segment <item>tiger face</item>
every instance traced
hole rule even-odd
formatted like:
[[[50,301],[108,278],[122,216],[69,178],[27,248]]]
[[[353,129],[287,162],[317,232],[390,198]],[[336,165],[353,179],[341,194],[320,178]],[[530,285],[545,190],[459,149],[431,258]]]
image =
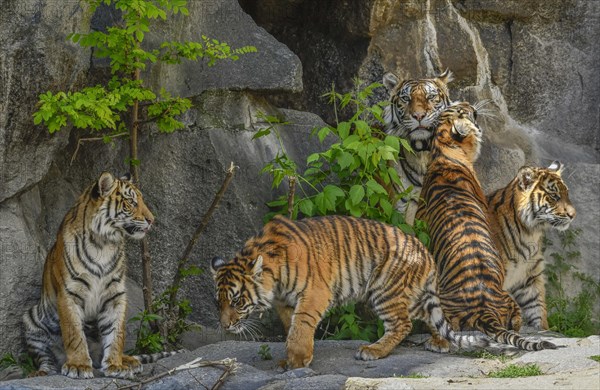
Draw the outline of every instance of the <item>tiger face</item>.
[[[216,297],[220,312],[220,323],[225,330],[237,334],[249,332],[252,337],[253,323],[247,319],[254,310],[263,311],[269,307],[268,303],[263,299],[264,294],[261,287],[262,255],[255,260],[237,257],[228,262],[218,257],[213,258],[211,262],[211,269],[216,285]]]
[[[477,159],[480,153],[482,138],[482,132],[476,121],[477,117],[477,111],[473,106],[466,102],[454,103],[450,106],[440,115],[438,128],[436,130],[436,141],[451,149],[461,149],[470,161],[473,162]]]
[[[142,239],[149,230],[155,218],[145,204],[141,193],[131,181],[128,176],[117,179],[107,172],[103,172],[92,190],[91,196],[96,200],[98,207],[92,223],[92,229],[98,234],[112,241],[118,241],[124,236],[134,239]]]
[[[522,198],[522,202],[519,206],[521,217],[527,226],[532,228],[538,226],[547,227],[551,227],[561,231],[567,230],[574,219],[576,215],[576,211],[569,198],[568,189],[561,176],[563,165],[559,162],[555,161],[548,168],[528,167],[522,167],[519,171],[518,175],[519,189],[525,194]]]
[[[408,139],[415,151],[430,150],[430,143],[439,115],[450,103],[447,85],[452,79],[452,74],[447,69],[443,74],[431,79],[406,80],[400,83],[398,78],[392,73],[386,73],[383,78],[383,83],[389,91],[391,104],[385,107],[386,132],[390,134]]]

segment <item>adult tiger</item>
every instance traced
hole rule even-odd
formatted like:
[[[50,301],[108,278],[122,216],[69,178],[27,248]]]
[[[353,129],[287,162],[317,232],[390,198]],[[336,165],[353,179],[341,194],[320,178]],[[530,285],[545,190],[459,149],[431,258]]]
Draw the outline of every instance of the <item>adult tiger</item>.
[[[243,249],[228,263],[218,257],[212,260],[211,266],[215,280],[221,325],[227,330],[243,334],[249,314],[264,310],[274,305],[287,331],[287,349],[288,365],[292,368],[308,366],[312,362],[315,330],[328,309],[350,298],[367,299],[384,323],[385,333],[377,342],[360,348],[356,355],[356,359],[373,360],[387,356],[411,331],[411,318],[421,318],[430,326],[432,333],[449,340],[460,347],[487,346],[488,338],[456,335],[445,320],[439,305],[436,289],[437,281],[434,260],[424,246],[415,238],[407,235],[397,228],[375,221],[342,216],[317,217],[294,221],[278,216],[264,226],[260,234],[247,241]],[[447,351],[448,341],[441,346],[434,342],[427,345],[428,349],[440,352]]]
[[[431,140],[439,114],[451,104],[447,86],[452,79],[452,73],[447,70],[435,78],[406,80],[400,83],[398,77],[392,73],[386,73],[383,77],[383,82],[389,93],[389,99],[391,104],[385,107],[384,118],[386,125],[386,133],[404,138],[409,141],[414,153],[407,152],[402,148],[399,160],[396,164],[396,169],[401,180],[403,188],[393,188],[399,194],[411,185],[414,189],[412,197],[400,199],[396,204],[396,208],[405,213],[406,221],[412,225],[418,205],[419,195],[430,158]]]
[[[63,362],[61,373],[72,378],[93,378],[92,363],[86,340],[86,332],[97,331],[101,339],[103,354],[100,368],[109,377],[129,377],[143,369],[138,359],[123,354],[126,301],[125,280],[126,267],[125,263],[124,238],[142,239],[150,228],[154,218],[146,206],[139,190],[126,178],[117,179],[105,171],[94,184],[87,188],[64,218],[58,232],[56,241],[46,258],[43,274],[43,282],[40,302],[28,310],[24,315],[26,345],[39,370],[33,375],[48,375],[57,371],[57,365]]]
[[[520,310],[513,298],[503,289],[504,271],[502,261],[494,244],[487,218],[487,202],[472,165],[479,155],[482,133],[476,122],[476,110],[467,103],[455,103],[442,113],[432,143],[432,159],[425,178],[421,195],[425,201],[419,207],[416,217],[425,221],[430,228],[431,250],[436,262],[439,276],[439,294],[444,313],[455,329],[473,329],[480,330],[500,343],[513,345],[526,350],[538,350],[546,348],[555,348],[554,344],[545,341],[532,342],[507,329],[519,330],[521,325]]]
[[[490,221],[496,246],[502,258],[506,272],[504,287],[515,299],[520,306],[525,323],[539,330],[548,330],[547,312],[545,298],[544,258],[541,249],[543,232],[548,229],[567,230],[577,213],[570,201],[567,188],[561,176],[563,165],[555,160],[548,168],[530,167],[522,167],[515,178],[505,187],[488,195],[488,217]]]

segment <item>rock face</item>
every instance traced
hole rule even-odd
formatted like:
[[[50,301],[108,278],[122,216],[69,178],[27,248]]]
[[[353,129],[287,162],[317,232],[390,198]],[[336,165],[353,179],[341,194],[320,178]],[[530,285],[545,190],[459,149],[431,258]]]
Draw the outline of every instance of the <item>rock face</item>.
[[[356,74],[367,82],[380,81],[384,71],[395,71],[401,79],[430,76],[449,67],[456,75],[450,92],[455,99],[491,99],[495,117],[485,120],[486,141],[478,170],[487,190],[505,185],[523,163],[548,163],[556,158],[567,164],[566,180],[579,213],[573,227],[584,229],[577,242],[582,254],[578,269],[597,279],[600,274],[600,224],[598,87],[600,80],[597,70],[600,3],[581,0],[520,2],[442,1],[413,2],[385,0],[322,1],[318,13],[309,0],[189,1],[190,17],[175,17],[146,38],[149,45],[160,40],[200,40],[203,33],[237,47],[254,44],[259,50],[234,62],[222,62],[211,68],[202,63],[150,67],[145,76],[155,88],[192,98],[195,107],[183,117],[187,129],[170,135],[159,134],[151,125],[143,129],[140,143],[142,190],[157,220],[156,229],[149,234],[156,293],[168,285],[174,275],[176,262],[218,188],[231,161],[239,167],[234,180],[189,261],[207,271],[207,260],[216,255],[229,257],[260,228],[267,209],[264,203],[279,194],[270,189],[270,179],[258,172],[280,149],[273,135],[252,142],[255,131],[263,125],[257,117],[259,112],[285,116],[293,125],[280,129],[288,154],[298,162],[323,146],[307,136],[312,127],[331,120],[331,109],[319,96],[335,83],[337,91],[348,91]],[[20,316],[39,296],[43,261],[62,219],[81,191],[105,169],[116,174],[126,171],[127,145],[84,144],[71,164],[81,132],[65,130],[51,136],[44,128],[33,126],[32,115],[40,92],[75,89],[106,78],[106,62],[90,60],[90,52],[65,41],[68,33],[103,27],[119,18],[102,8],[92,16],[76,2],[24,0],[5,4],[0,15],[0,80],[0,268],[0,352],[20,352]],[[217,318],[210,272],[184,283],[182,295],[191,299],[194,319],[205,325],[215,325]],[[128,245],[130,277],[136,282],[142,281],[138,244]],[[377,98],[386,98],[386,92],[380,89]],[[131,294],[139,289],[131,282]]]

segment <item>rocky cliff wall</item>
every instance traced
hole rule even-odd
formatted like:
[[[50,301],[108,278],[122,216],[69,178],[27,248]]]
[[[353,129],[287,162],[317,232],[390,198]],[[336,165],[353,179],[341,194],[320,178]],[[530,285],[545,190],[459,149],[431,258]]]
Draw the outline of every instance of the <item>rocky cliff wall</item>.
[[[283,132],[288,152],[299,160],[320,146],[306,137],[311,127],[329,118],[329,109],[319,97],[334,81],[341,91],[351,86],[350,78],[357,73],[366,81],[379,81],[384,71],[395,71],[401,78],[432,75],[448,67],[457,75],[451,91],[454,99],[492,99],[498,118],[485,124],[486,144],[478,169],[487,189],[499,187],[509,180],[520,165],[560,159],[568,165],[567,181],[579,214],[574,226],[585,230],[577,242],[583,254],[579,268],[597,279],[600,273],[598,119],[599,81],[598,71],[598,2],[436,1],[420,2],[376,0],[323,1],[319,8],[307,0],[271,1],[242,1],[226,0],[190,3],[190,18],[176,18],[173,24],[162,26],[151,40],[168,39],[198,39],[202,33],[238,46],[256,45],[260,52],[211,68],[199,63],[176,67],[153,67],[146,75],[153,84],[194,99],[194,109],[183,117],[187,129],[171,135],[158,134],[151,126],[143,130],[140,146],[142,189],[158,221],[149,238],[157,291],[171,281],[176,262],[196,224],[208,207],[231,160],[241,168],[214,219],[192,255],[192,262],[206,269],[206,260],[215,255],[230,256],[246,239],[260,228],[266,202],[274,197],[268,178],[258,174],[261,167],[276,154],[277,146],[272,138],[251,141],[258,111],[285,114],[294,125]],[[73,164],[69,163],[81,132],[65,130],[51,137],[42,127],[33,126],[31,117],[40,92],[76,88],[101,79],[107,75],[103,62],[92,60],[90,52],[64,41],[69,33],[104,24],[115,15],[90,15],[75,1],[22,0],[4,4],[0,19],[0,129],[0,335],[0,352],[20,350],[20,314],[39,297],[42,265],[62,218],[82,190],[105,169],[117,174],[125,171],[126,145],[83,144]],[[192,299],[195,320],[214,326],[217,312],[212,302],[212,284],[208,273],[184,286],[184,293]],[[129,244],[131,278],[139,282],[141,271],[137,243]]]

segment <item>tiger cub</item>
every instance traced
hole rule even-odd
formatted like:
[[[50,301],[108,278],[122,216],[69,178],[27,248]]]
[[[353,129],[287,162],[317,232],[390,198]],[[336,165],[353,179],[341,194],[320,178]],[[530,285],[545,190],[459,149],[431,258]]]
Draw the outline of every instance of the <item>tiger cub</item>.
[[[525,323],[538,330],[547,330],[548,326],[545,293],[544,258],[541,249],[543,232],[548,229],[567,230],[576,215],[576,211],[569,198],[568,190],[561,176],[563,165],[555,160],[548,168],[528,167],[521,168],[516,176],[507,186],[488,195],[488,217],[490,221],[496,246],[502,258],[506,272],[504,287],[515,299],[520,306]]]
[[[386,133],[404,138],[409,141],[414,153],[401,149],[399,159],[395,166],[404,188],[394,188],[396,193],[400,193],[410,186],[414,187],[412,198],[401,198],[395,206],[399,211],[404,212],[407,223],[412,224],[418,205],[419,195],[430,158],[431,140],[439,114],[451,104],[447,85],[452,79],[452,74],[447,70],[435,78],[406,80],[400,83],[398,77],[392,73],[386,73],[383,77],[383,83],[389,93],[390,104],[384,108],[384,119],[386,127]]]
[[[440,300],[446,317],[455,329],[477,329],[499,342],[528,350],[537,350],[556,347],[548,342],[532,342],[507,329],[519,330],[521,325],[520,310],[513,298],[503,289],[504,269],[502,261],[494,244],[486,216],[487,202],[472,165],[479,155],[482,133],[476,122],[476,110],[467,103],[455,103],[442,114],[432,144],[432,159],[425,177],[422,193],[424,200],[417,211],[417,218],[424,220],[428,225],[431,239],[431,250],[437,264]]]
[[[422,318],[435,334],[451,341],[459,347],[488,346],[487,338],[456,335],[445,320],[439,304],[436,288],[437,283],[434,260],[426,249],[416,238],[407,235],[397,228],[375,221],[343,216],[317,217],[294,221],[278,216],[264,226],[261,233],[247,241],[243,249],[229,262],[214,257],[211,266],[214,277],[222,327],[234,333],[244,333],[249,314],[275,306],[287,333],[287,361],[290,368],[307,367],[313,359],[314,335],[316,327],[323,318],[327,310],[349,299],[364,299],[371,304],[375,312],[384,321],[385,333],[377,342],[360,348],[355,357],[364,360],[372,360],[386,357],[411,331],[411,318]],[[435,345],[428,345],[428,349],[446,352]]]
[[[64,218],[58,232],[56,241],[47,256],[43,273],[43,283],[40,302],[24,313],[25,339],[28,351],[39,368],[35,375],[47,375],[57,372],[57,365],[62,364],[61,373],[71,378],[93,378],[92,363],[86,340],[86,331],[96,330],[101,339],[103,354],[100,369],[109,377],[129,377],[143,369],[138,359],[123,354],[126,301],[125,281],[126,271],[124,247],[125,238],[142,239],[151,227],[154,217],[145,204],[139,190],[126,178],[117,179],[105,171],[94,184],[87,188]]]

